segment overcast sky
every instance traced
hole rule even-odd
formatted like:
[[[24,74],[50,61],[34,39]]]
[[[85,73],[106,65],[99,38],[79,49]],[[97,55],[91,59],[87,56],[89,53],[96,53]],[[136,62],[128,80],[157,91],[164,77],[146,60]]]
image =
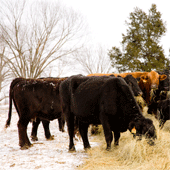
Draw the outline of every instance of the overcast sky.
[[[97,43],[99,43],[111,49],[112,46],[115,46],[120,47],[120,43],[122,40],[122,33],[126,34],[126,30],[127,28],[125,25],[125,20],[129,20],[128,19],[130,12],[134,12],[134,8],[137,7],[148,13],[148,11],[151,7],[151,4],[155,3],[157,6],[157,10],[162,13],[162,18],[165,23],[166,20],[166,26],[167,30],[166,34],[161,40],[161,45],[163,45],[163,48],[165,52],[166,58],[169,54],[170,42],[170,4],[168,0],[148,0],[146,1],[128,0],[77,0],[62,0],[61,2],[65,4],[67,6],[71,7],[75,10],[80,12],[86,19],[90,29],[91,33],[92,42]]]

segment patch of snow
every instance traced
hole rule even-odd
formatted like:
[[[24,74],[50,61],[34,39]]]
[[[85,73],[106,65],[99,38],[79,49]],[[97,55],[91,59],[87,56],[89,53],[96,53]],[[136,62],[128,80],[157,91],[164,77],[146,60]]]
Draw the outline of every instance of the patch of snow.
[[[52,135],[54,135],[54,140],[50,141],[45,138],[43,129],[42,124],[39,125],[38,134],[38,142],[33,142],[33,147],[26,150],[21,150],[18,144],[19,143],[18,134],[17,121],[18,123],[18,115],[14,108],[12,113],[11,126],[6,129],[4,129],[5,124],[8,116],[8,105],[0,105],[0,122],[1,126],[0,131],[0,170],[36,170],[54,170],[58,169],[63,170],[73,170],[77,167],[83,163],[83,159],[87,157],[87,155],[84,149],[82,141],[75,141],[76,152],[68,152],[69,139],[67,129],[65,126],[65,132],[60,132],[58,126],[58,120],[51,121],[50,126],[50,130]],[[29,123],[27,131],[29,137],[31,134],[32,123]],[[98,144],[94,142],[90,142],[91,146],[94,147]],[[88,140],[90,141],[91,136]]]

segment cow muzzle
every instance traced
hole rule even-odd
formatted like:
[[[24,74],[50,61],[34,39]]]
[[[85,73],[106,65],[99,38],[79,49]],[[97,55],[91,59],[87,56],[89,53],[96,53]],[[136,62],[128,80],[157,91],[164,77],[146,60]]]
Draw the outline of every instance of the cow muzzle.
[[[166,91],[170,90],[170,87],[166,86],[168,87],[164,87],[164,91]]]
[[[151,84],[151,89],[155,89],[154,90],[158,89],[158,85],[156,84]]]

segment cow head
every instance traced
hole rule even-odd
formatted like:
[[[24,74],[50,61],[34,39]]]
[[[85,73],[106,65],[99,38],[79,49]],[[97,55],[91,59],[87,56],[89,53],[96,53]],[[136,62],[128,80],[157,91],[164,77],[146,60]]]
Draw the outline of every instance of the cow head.
[[[167,77],[165,74],[161,75],[160,75],[156,72],[154,71],[150,71],[152,72],[146,73],[144,76],[143,74],[140,78],[140,82],[141,80],[144,84],[148,84],[149,88],[152,89],[158,89],[159,83],[159,81],[162,81],[166,79]]]
[[[148,141],[149,144],[151,145],[155,144],[154,143],[153,139],[154,141],[157,137],[156,134],[156,130],[153,124],[153,121],[151,119],[147,119],[143,118],[142,119],[135,121],[130,122],[129,127],[129,129],[135,138],[137,136],[138,136],[140,140],[144,134],[144,136],[145,136]]]
[[[159,86],[159,90],[162,91],[170,91],[170,75],[168,75],[168,77],[162,81],[160,81]]]
[[[131,89],[133,92],[135,97],[136,96],[142,96],[142,94],[143,94],[141,89],[140,88],[136,79],[131,75],[127,75],[124,79]]]

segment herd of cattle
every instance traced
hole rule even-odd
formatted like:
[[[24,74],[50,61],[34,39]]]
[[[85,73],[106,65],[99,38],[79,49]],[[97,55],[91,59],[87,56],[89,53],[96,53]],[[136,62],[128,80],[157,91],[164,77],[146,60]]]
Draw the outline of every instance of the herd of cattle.
[[[170,70],[165,70],[162,72],[153,71],[149,72],[138,72],[114,74],[91,74],[86,76],[80,75],[75,75],[70,77],[60,78],[44,78],[34,79],[16,78],[11,83],[9,93],[9,109],[8,118],[6,124],[7,128],[10,124],[12,113],[12,100],[19,116],[18,127],[20,149],[27,149],[32,145],[27,134],[27,127],[29,122],[32,121],[33,123],[31,136],[33,140],[38,140],[37,135],[38,126],[41,120],[42,122],[47,140],[48,139],[53,138],[49,129],[49,124],[51,120],[58,119],[60,131],[64,131],[65,120],[68,128],[69,140],[69,150],[74,152],[75,148],[74,142],[75,132],[78,128],[78,130],[82,138],[85,149],[90,148],[90,144],[88,138],[88,129],[89,125],[102,125],[108,150],[111,148],[111,144],[113,140],[113,131],[114,133],[114,144],[117,145],[119,144],[120,133],[128,130],[132,132],[134,136],[140,137],[144,135],[147,139],[149,144],[154,144],[154,140],[156,139],[156,130],[153,124],[152,120],[144,117],[142,113],[142,107],[137,101],[135,97],[140,96],[144,99],[145,103],[148,107],[148,114],[154,114],[160,123],[160,128],[162,128],[165,122],[170,119]]]

